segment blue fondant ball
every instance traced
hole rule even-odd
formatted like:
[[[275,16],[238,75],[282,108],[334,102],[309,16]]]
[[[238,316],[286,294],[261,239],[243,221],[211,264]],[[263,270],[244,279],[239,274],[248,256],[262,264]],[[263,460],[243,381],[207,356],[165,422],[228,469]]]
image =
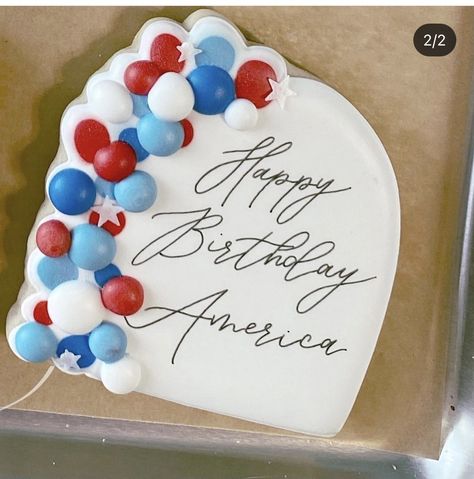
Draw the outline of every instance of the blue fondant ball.
[[[37,267],[37,274],[42,283],[49,289],[54,289],[61,283],[77,279],[79,274],[77,266],[73,263],[67,255],[55,258],[51,257],[45,257],[40,260]]]
[[[115,183],[113,182],[108,181],[98,176],[95,181],[95,184],[97,192],[100,196],[104,197],[108,196],[109,198],[113,200],[115,199],[114,195],[114,191]]]
[[[149,110],[147,99],[147,95],[143,95],[131,94],[132,99],[133,103],[133,112],[135,116],[139,117],[139,118],[148,114],[151,113],[150,108]]]
[[[128,143],[134,150],[136,154],[137,160],[139,162],[145,160],[149,156],[149,152],[143,148],[139,141],[136,128],[128,128],[123,130],[119,135],[119,140]]]
[[[68,215],[76,215],[86,212],[94,203],[96,196],[96,188],[92,179],[84,172],[80,170],[72,168],[66,168],[56,173],[50,182],[48,190],[51,201],[56,208],[61,212]]]
[[[229,74],[221,68],[211,65],[203,65],[193,70],[187,78],[191,85],[195,96],[195,101],[194,110],[202,114],[211,115],[223,113],[227,107],[235,99],[235,89],[233,80]]]
[[[208,65],[213,65],[228,71],[231,69],[235,59],[235,50],[229,42],[223,38],[218,36],[210,36],[201,41],[197,47],[202,51],[195,57],[197,66]]]
[[[105,322],[92,331],[89,338],[89,346],[93,354],[98,358],[106,363],[113,363],[123,358],[125,354],[127,345],[127,339],[126,335],[120,327],[112,323]]]
[[[31,362],[43,362],[53,357],[56,351],[57,344],[57,340],[54,334],[49,327],[35,322],[30,322],[21,326],[16,333],[14,341],[17,353],[24,359]]]
[[[101,287],[103,287],[107,281],[115,277],[121,276],[121,272],[117,266],[113,264],[109,264],[109,265],[102,269],[97,271],[95,271],[94,275],[96,283]]]
[[[157,187],[155,181],[152,176],[145,172],[141,171],[136,171],[123,180],[116,184],[114,191],[116,200],[121,207],[128,211],[135,212],[139,212],[144,211],[152,206],[156,199],[157,195]]]
[[[160,120],[150,113],[140,119],[137,125],[137,134],[139,142],[148,152],[156,156],[169,156],[176,152],[182,146],[184,138],[184,131],[182,125],[178,122],[171,122]]]
[[[85,368],[93,364],[96,358],[89,348],[89,335],[71,335],[73,336],[68,336],[61,340],[58,345],[56,351],[56,356],[59,358],[66,350],[75,355],[80,355],[80,357],[77,361],[77,365],[81,368]]]
[[[104,268],[112,262],[116,252],[116,245],[114,237],[102,228],[89,224],[80,224],[71,231],[72,237],[71,247],[69,253],[70,259],[80,268],[93,271],[99,270]]]

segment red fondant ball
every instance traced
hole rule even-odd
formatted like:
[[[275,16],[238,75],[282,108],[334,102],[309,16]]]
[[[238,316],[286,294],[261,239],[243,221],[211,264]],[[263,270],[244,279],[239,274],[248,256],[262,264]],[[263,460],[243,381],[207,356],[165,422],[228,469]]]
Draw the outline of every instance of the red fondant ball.
[[[178,60],[181,54],[177,47],[181,45],[181,40],[170,34],[160,34],[153,41],[150,52],[151,60],[156,63],[162,72],[174,72],[178,73],[184,68],[184,61],[179,62]]]
[[[245,98],[252,102],[257,108],[261,108],[270,103],[264,99],[272,92],[272,89],[268,79],[276,80],[276,75],[272,67],[266,63],[258,60],[252,60],[243,64],[238,71],[235,79],[236,97],[239,98]]]
[[[149,61],[137,61],[130,64],[125,71],[124,78],[126,86],[132,93],[140,95],[147,95],[154,84],[161,74],[162,73],[157,63]]]
[[[76,127],[74,135],[75,146],[80,156],[87,162],[92,163],[94,160],[95,155],[98,150],[110,144],[110,137],[106,127],[98,121],[89,119],[80,122]]]
[[[126,316],[131,315],[139,311],[143,304],[144,298],[143,286],[134,278],[127,276],[120,276],[111,279],[105,284],[102,290],[102,300],[105,307],[109,310],[117,314]]]
[[[106,221],[106,222],[100,226],[107,231],[113,236],[119,235],[124,228],[126,224],[126,218],[124,212],[118,212],[117,217],[120,225],[118,225],[110,221]],[[89,217],[89,223],[91,224],[98,225],[99,219],[99,215],[96,211],[92,211]]]
[[[190,121],[186,119],[180,121],[184,131],[184,138],[183,142],[182,147],[185,147],[190,144],[193,138],[194,134],[193,126],[192,125]]]
[[[134,170],[137,162],[135,152],[131,146],[127,143],[122,141],[114,141],[109,145],[97,151],[94,160],[94,168],[98,175],[107,181],[116,182],[120,181],[129,176]]]
[[[47,301],[41,301],[36,304],[34,309],[33,312],[33,316],[36,322],[40,323],[44,325],[48,326],[52,324],[52,321],[49,315],[47,308]]]
[[[62,256],[68,252],[71,244],[71,235],[67,227],[59,220],[50,220],[41,224],[38,228],[36,234],[36,243],[41,252],[47,256],[52,257],[58,257]]]

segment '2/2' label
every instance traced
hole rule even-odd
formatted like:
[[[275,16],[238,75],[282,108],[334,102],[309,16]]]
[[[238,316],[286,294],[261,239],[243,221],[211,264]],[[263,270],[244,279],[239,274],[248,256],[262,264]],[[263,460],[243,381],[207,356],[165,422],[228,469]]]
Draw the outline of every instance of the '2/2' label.
[[[413,39],[414,45],[418,52],[425,56],[446,56],[454,50],[456,43],[456,36],[454,30],[449,26],[445,24],[424,24],[417,29]]]

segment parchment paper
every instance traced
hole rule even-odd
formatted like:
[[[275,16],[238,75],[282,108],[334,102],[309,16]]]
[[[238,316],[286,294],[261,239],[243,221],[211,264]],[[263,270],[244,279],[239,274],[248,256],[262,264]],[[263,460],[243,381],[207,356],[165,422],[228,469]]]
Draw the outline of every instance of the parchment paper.
[[[468,104],[473,63],[474,8],[423,7],[374,8],[360,7],[218,7],[220,11],[241,28],[249,40],[264,43],[338,90],[360,110],[380,136],[392,161],[398,179],[402,212],[402,233],[400,259],[393,293],[378,345],[352,413],[342,432],[332,442],[338,445],[351,444],[437,458],[441,444],[441,420],[443,412],[449,324],[448,303],[452,280],[452,264],[465,159]],[[182,22],[195,8],[74,7],[0,8],[0,12],[0,248],[1,322],[14,301],[23,279],[26,239],[44,195],[44,175],[58,148],[60,116],[68,103],[79,95],[87,79],[116,51],[128,45],[146,19],[164,15]],[[18,407],[24,409],[292,435],[286,432],[188,408],[138,394],[118,397],[107,392],[98,381],[55,372],[44,387]],[[4,337],[0,335],[0,407],[27,392],[45,372],[47,366],[22,363],[10,352]],[[447,23],[457,32],[457,47],[448,57],[424,57],[415,50],[412,39],[417,28],[424,23]]]

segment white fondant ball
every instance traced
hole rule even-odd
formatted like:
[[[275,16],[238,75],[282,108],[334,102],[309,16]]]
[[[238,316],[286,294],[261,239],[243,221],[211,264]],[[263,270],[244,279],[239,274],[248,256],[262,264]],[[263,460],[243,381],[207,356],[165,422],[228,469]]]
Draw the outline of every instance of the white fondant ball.
[[[124,86],[112,80],[105,80],[97,83],[91,88],[89,100],[94,111],[100,117],[113,123],[119,123],[127,121],[133,115],[133,104],[132,97]]]
[[[177,73],[172,72],[168,72],[159,77],[148,94],[148,105],[153,114],[160,119],[172,122],[177,122],[187,117],[192,110],[194,105],[194,94],[191,86],[185,77]]]
[[[258,119],[258,112],[256,106],[251,101],[241,98],[243,99],[237,99],[231,102],[224,112],[224,118],[227,125],[236,130],[245,130],[250,129],[256,126]]]
[[[101,378],[104,386],[110,391],[116,394],[126,394],[135,390],[140,382],[141,376],[141,367],[139,363],[128,355],[118,361],[113,363],[103,363],[101,370]]]
[[[90,282],[79,280],[75,280],[65,282],[56,287],[51,293],[48,300],[48,312],[50,317],[54,324],[67,333],[76,334],[84,334],[90,332],[100,324],[104,319],[106,312],[103,305],[99,288]]]

